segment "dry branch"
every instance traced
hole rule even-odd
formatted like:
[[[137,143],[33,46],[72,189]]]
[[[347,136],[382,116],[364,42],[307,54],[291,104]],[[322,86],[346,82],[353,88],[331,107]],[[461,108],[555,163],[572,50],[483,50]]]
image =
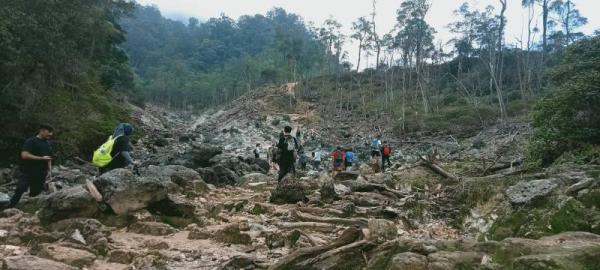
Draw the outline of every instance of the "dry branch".
[[[317,255],[330,250],[347,245],[354,242],[363,236],[361,230],[354,228],[349,228],[343,232],[341,236],[332,243],[327,245],[313,247],[303,248],[297,250],[289,254],[282,258],[277,262],[268,268],[270,270],[287,269],[291,268],[298,263]]]
[[[334,224],[327,223],[311,222],[280,222],[276,224],[276,226],[281,229],[303,229],[322,232],[325,233],[330,233],[334,232],[337,228]]]
[[[366,227],[368,224],[368,220],[364,219],[354,218],[349,219],[343,218],[319,217],[309,214],[299,212],[293,209],[290,213],[292,217],[298,220],[308,222],[315,222],[335,224],[339,225],[352,226]]]
[[[450,179],[454,181],[458,181],[459,180],[458,177],[448,172],[439,166],[428,159],[422,156],[420,158],[423,162],[424,160],[424,165],[445,178]]]

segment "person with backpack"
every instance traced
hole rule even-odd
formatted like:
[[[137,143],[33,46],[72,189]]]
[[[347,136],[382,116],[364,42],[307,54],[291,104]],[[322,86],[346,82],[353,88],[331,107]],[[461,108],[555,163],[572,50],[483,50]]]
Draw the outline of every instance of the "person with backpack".
[[[15,192],[6,207],[11,208],[15,207],[25,192],[29,189],[29,197],[35,197],[42,193],[44,189],[44,184],[51,178],[52,160],[53,152],[49,141],[53,134],[53,128],[48,125],[41,125],[38,130],[37,135],[27,139],[23,144],[20,155],[21,161],[19,168],[20,174]]]
[[[124,168],[128,166],[133,166],[134,162],[130,154],[129,138],[133,131],[134,130],[132,125],[128,123],[120,123],[115,130],[112,136],[97,150],[94,153],[93,164],[99,167],[100,175],[118,168]]]
[[[279,152],[279,166],[280,166],[278,178],[278,183],[290,172],[295,174],[295,168],[294,164],[297,158],[297,151],[299,148],[299,144],[296,138],[291,135],[292,127],[288,126],[284,126],[284,132],[283,137],[281,137],[278,144]]]
[[[382,162],[381,166],[383,173],[385,170],[385,165],[387,161],[388,166],[391,167],[390,155],[392,150],[390,145],[385,141],[384,140],[383,145],[381,148],[382,158]]]
[[[334,173],[337,172],[341,171],[345,163],[346,157],[346,155],[344,151],[343,152],[341,146],[338,146],[334,152],[332,152],[333,169]]]
[[[380,136],[378,136],[371,140],[371,157],[374,158],[381,156],[380,149],[382,142],[381,144]]]
[[[261,158],[260,157],[260,144],[256,144],[256,146],[253,151],[254,157],[257,159]]]
[[[321,153],[319,148],[312,153],[313,159],[313,167],[316,171],[320,171],[321,157]]]
[[[352,148],[350,148],[346,151],[345,156],[346,154],[345,163],[346,168],[352,168],[354,160],[354,152]]]

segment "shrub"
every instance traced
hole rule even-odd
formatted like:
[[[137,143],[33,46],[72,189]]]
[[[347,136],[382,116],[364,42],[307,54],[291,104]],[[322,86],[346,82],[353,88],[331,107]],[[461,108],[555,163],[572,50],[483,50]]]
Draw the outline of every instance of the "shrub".
[[[551,164],[566,152],[575,153],[588,149],[592,145],[600,145],[600,37],[584,40],[573,45],[568,48],[560,64],[549,72],[550,77],[555,86],[552,92],[536,104],[533,114],[533,122],[534,132],[529,147],[529,151],[533,164],[546,166]]]

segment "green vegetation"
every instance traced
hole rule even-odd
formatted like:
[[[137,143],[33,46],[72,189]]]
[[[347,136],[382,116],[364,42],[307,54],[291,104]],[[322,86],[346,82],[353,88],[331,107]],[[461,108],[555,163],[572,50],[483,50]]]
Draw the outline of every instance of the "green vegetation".
[[[32,135],[39,124],[48,123],[57,127],[56,146],[60,156],[68,156],[79,153],[90,153],[120,121],[128,118],[127,110],[112,97],[121,94],[134,94],[133,75],[129,67],[127,55],[117,46],[126,39],[124,33],[116,22],[122,16],[130,13],[133,7],[128,1],[84,1],[68,0],[46,1],[25,1],[7,0],[0,5],[0,118],[3,128],[0,138],[0,159],[4,162],[16,157],[21,142],[26,135]]]
[[[554,91],[539,101],[535,109],[533,125],[535,130],[530,147],[531,158],[539,165],[548,165],[567,153],[573,155],[575,159],[586,163],[599,162],[600,156],[600,112],[600,37],[595,37],[578,42],[567,48],[559,65],[550,70],[549,74],[554,86]]]
[[[128,35],[124,47],[130,57],[132,66],[139,78],[139,85],[147,100],[176,108],[200,108],[221,104],[232,100],[244,93],[264,84],[294,81],[339,68],[340,58],[335,48],[326,46],[326,41],[334,42],[337,37],[332,31],[338,31],[334,21],[330,22],[331,28],[314,29],[307,26],[300,16],[287,12],[280,8],[273,9],[265,15],[248,15],[240,17],[237,21],[225,16],[209,19],[202,23],[192,17],[187,24],[163,18],[159,11],[154,7],[137,6],[134,15],[121,21]]]

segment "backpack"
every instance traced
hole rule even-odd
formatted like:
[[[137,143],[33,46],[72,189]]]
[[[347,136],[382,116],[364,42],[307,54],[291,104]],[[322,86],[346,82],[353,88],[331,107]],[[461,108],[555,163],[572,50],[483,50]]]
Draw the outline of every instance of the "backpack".
[[[292,152],[292,153],[294,160],[298,158],[298,154],[297,150],[299,147],[296,139],[297,138],[289,136],[291,137],[286,137],[284,143],[284,148],[278,150],[280,157],[282,156],[283,152]]]
[[[343,159],[343,152],[341,151],[336,150],[334,154],[335,161],[342,161]]]
[[[386,145],[386,146],[383,147],[383,154],[387,156],[388,155],[391,153],[391,149],[390,147]]]
[[[373,139],[371,143],[371,149],[375,151],[378,151],[379,150],[379,146],[380,144],[378,139]]]
[[[111,155],[112,150],[114,145],[116,141],[120,136],[115,137],[114,139],[112,135],[111,135],[106,142],[101,145],[98,149],[94,151],[93,156],[92,163],[96,166],[101,168],[106,166],[111,162],[113,158]]]

